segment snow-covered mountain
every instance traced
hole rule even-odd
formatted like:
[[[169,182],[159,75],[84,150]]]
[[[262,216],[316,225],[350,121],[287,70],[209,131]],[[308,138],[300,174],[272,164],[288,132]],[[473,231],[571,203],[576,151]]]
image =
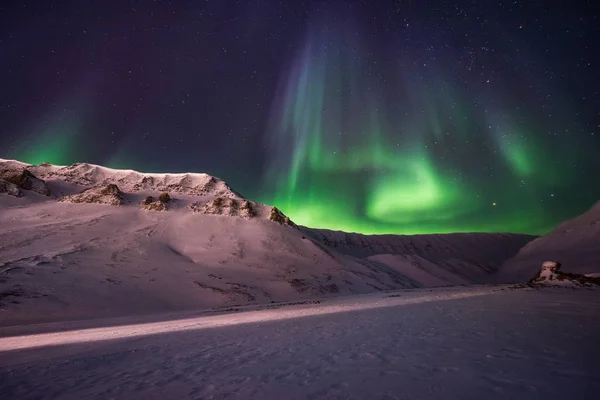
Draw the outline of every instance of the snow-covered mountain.
[[[233,191],[225,182],[208,174],[198,173],[161,174],[155,173],[151,174],[128,170],[119,170],[86,163],[78,163],[68,166],[57,166],[46,163],[38,165],[30,165],[17,161],[0,159],[0,170],[6,175],[26,169],[38,178],[48,181],[59,181],[86,187],[112,184],[116,184],[123,192],[140,192],[147,191],[176,193],[186,195],[216,196],[236,198],[242,197]]]
[[[0,325],[22,322],[122,315],[305,299],[310,297],[339,295],[398,289],[488,282],[500,265],[534,237],[525,235],[491,234],[416,235],[412,236],[378,235],[370,236],[298,227],[277,208],[247,200],[219,179],[205,174],[152,174],[112,169],[90,164],[79,164],[63,167],[46,164],[34,166],[14,161],[0,160],[0,309]]]
[[[549,233],[530,242],[520,250],[516,256],[505,263],[494,278],[495,282],[513,282],[531,279],[539,270],[543,262],[550,260],[561,263],[561,271],[566,272],[594,276],[600,276],[600,201],[589,210],[580,216],[563,223]]]

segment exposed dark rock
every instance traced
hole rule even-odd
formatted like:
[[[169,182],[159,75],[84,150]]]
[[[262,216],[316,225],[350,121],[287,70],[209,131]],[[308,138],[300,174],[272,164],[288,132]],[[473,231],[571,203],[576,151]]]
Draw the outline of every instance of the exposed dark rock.
[[[560,286],[566,283],[583,286],[600,285],[600,277],[594,277],[572,273],[559,271],[561,264],[554,261],[547,261],[543,263],[541,268],[538,272],[528,283],[531,285],[543,285]]]
[[[109,184],[100,189],[100,194],[110,196],[110,195],[117,196],[122,196],[123,193],[120,190],[117,185],[113,184]]]
[[[47,196],[51,196],[52,194],[45,181],[36,177],[27,168],[22,170],[10,170],[0,171],[0,178],[15,185],[21,189],[28,190]]]
[[[148,203],[144,202],[142,203],[144,209],[152,211],[167,211],[168,209],[167,203],[166,203],[159,200],[157,201],[152,201]]]
[[[224,198],[219,197],[207,202],[198,202],[192,203],[189,207],[191,210],[197,213],[202,213],[208,215],[214,215],[235,216],[245,218],[251,218],[256,216],[256,214],[253,203],[247,200],[241,200],[233,198]]]
[[[24,195],[21,191],[18,186],[10,182],[0,179],[0,193],[6,193],[9,195],[16,197],[21,197]]]
[[[168,204],[171,200],[171,198],[168,192],[163,192],[159,197],[159,201],[166,204],[167,202]]]
[[[169,207],[168,205],[172,202],[172,198],[170,196],[166,191],[160,194],[159,198],[155,200],[152,196],[147,196],[142,203],[143,209],[154,211],[167,211]]]
[[[271,212],[269,218],[269,220],[282,224],[288,225],[293,227],[297,227],[297,225],[293,222],[279,210],[276,207],[272,207]]]
[[[120,206],[123,202],[124,195],[116,184],[110,184],[105,186],[100,187],[88,188],[77,194],[62,197],[59,201],[63,202],[78,203],[90,203],[103,204],[115,206]]]
[[[251,202],[247,200],[244,200],[241,205],[240,208],[240,215],[244,217],[249,217],[247,218],[253,217],[257,214],[255,212]]]
[[[154,198],[151,196],[147,196],[142,202],[143,205],[148,205],[152,203],[153,201],[154,203]]]

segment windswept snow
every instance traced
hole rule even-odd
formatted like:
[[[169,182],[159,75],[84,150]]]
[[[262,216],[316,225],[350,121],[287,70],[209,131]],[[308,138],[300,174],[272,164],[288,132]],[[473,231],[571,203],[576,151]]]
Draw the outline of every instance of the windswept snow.
[[[600,350],[597,341],[600,336],[600,295],[599,291],[556,289],[512,289],[504,287],[435,289],[373,294],[326,300],[317,303],[217,315],[179,314],[169,316],[16,327],[0,329],[0,394],[7,399],[162,399],[166,398],[221,399],[409,399],[596,399],[600,389]]]

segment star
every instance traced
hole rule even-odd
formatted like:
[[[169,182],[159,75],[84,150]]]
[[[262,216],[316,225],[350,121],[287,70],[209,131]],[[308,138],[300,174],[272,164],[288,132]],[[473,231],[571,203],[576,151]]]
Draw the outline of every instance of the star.
[[[598,13],[583,2],[570,4],[568,16],[560,2],[548,2],[533,20],[529,8],[495,1],[483,8],[471,1],[442,2],[348,0],[335,2],[314,0],[281,2],[267,0],[259,2],[233,2],[226,8],[211,3],[145,2],[110,2],[89,12],[89,3],[61,4],[26,14],[17,5],[3,9],[2,20],[10,28],[16,20],[20,29],[8,29],[0,39],[0,121],[0,157],[35,163],[46,161],[65,165],[78,161],[149,171],[170,172],[193,171],[215,174],[249,198],[277,207],[297,223],[313,227],[371,233],[505,232],[543,234],[563,220],[581,213],[600,199],[600,187],[589,180],[600,168],[598,153],[600,95],[596,68],[600,53],[593,51],[600,39],[597,27]]]

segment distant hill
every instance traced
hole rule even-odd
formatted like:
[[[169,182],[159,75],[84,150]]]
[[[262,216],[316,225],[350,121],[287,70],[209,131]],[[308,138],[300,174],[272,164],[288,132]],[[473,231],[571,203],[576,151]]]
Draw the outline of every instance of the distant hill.
[[[580,274],[585,274],[593,276],[600,273],[600,201],[586,212],[579,216],[563,223],[549,233],[530,242],[518,252],[516,256],[505,262],[493,280],[497,282],[517,282],[531,279],[539,270],[544,261],[555,261],[561,263],[561,271]]]

